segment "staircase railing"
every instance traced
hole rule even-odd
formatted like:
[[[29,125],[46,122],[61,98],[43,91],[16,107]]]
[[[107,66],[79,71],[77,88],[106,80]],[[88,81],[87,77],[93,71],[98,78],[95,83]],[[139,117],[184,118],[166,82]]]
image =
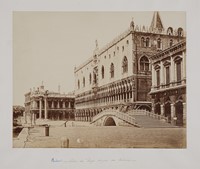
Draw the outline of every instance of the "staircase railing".
[[[168,117],[166,117],[162,115],[155,114],[146,110],[142,109],[142,110],[137,109],[139,110],[132,110],[128,112],[128,114],[133,116],[136,115],[145,115],[151,117],[155,119],[161,120],[164,119],[167,123],[168,121]]]
[[[146,111],[146,115],[153,118],[160,120],[164,119],[167,123],[168,121],[168,117],[162,116],[164,115],[160,115],[150,112]]]

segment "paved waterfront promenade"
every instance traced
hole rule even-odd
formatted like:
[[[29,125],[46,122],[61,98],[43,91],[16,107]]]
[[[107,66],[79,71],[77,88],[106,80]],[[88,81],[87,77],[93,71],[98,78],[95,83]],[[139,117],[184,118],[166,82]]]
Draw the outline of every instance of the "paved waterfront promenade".
[[[79,122],[67,122],[66,127],[60,122],[54,122],[54,125],[51,125],[49,131],[49,136],[45,136],[45,128],[42,126],[37,126],[33,128],[24,128],[20,134],[18,138],[13,140],[13,148],[61,148],[61,141],[64,137],[69,139],[69,148],[185,148],[186,146],[186,128],[146,128],[124,127],[108,126],[98,127],[92,126],[88,127],[89,123]]]

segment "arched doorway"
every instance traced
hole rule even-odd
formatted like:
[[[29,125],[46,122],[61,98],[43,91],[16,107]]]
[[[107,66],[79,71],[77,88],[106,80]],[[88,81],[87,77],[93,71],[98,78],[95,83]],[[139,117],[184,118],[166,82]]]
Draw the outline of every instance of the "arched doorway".
[[[116,126],[116,124],[113,118],[112,117],[108,117],[105,121],[104,126]]]
[[[181,101],[178,101],[175,105],[176,116],[177,118],[176,125],[181,126],[183,125],[183,105]]]
[[[170,124],[171,120],[171,106],[170,102],[167,102],[165,105],[165,117],[168,117],[168,121]]]

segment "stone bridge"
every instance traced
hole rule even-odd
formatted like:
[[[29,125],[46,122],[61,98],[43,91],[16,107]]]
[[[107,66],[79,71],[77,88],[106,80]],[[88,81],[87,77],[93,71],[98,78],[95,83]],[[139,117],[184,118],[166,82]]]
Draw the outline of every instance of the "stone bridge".
[[[134,117],[131,116],[125,113],[120,112],[119,110],[108,109],[94,116],[92,120],[91,124],[98,126],[131,126],[129,125],[133,126],[140,127],[136,122]]]

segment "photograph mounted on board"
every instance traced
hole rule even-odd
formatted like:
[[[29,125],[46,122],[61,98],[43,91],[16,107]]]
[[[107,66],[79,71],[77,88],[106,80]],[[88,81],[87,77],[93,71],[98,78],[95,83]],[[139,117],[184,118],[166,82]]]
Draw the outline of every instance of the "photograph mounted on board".
[[[32,12],[14,11],[13,16],[13,133],[13,148],[186,148],[186,50],[186,12],[177,11],[109,12]]]

